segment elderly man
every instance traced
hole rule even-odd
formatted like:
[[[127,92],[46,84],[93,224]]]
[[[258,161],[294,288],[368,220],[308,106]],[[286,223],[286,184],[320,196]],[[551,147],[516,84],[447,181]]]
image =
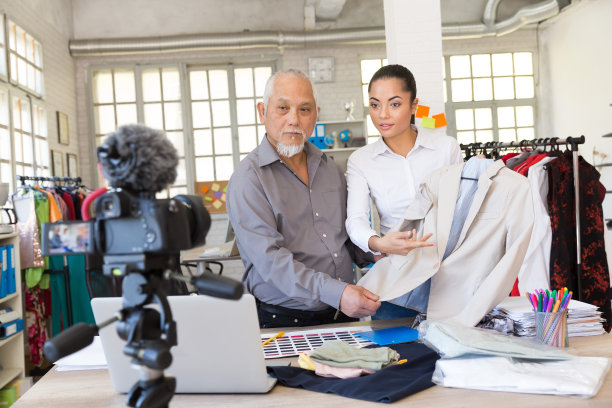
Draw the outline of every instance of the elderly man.
[[[259,117],[266,129],[266,137],[240,164],[230,179],[227,191],[227,207],[230,220],[235,231],[241,256],[246,269],[242,279],[246,289],[257,298],[260,327],[302,326],[347,321],[374,314],[379,306],[378,296],[361,287],[353,285],[352,254],[357,251],[348,238],[344,225],[346,214],[346,182],[342,170],[318,149],[306,141],[313,131],[319,110],[316,104],[312,84],[306,75],[296,69],[275,73],[267,82],[263,100],[257,106]]]

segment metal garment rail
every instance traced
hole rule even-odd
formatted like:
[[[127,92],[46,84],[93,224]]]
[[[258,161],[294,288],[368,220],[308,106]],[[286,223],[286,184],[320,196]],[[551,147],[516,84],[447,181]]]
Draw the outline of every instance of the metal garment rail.
[[[82,180],[81,177],[67,177],[45,176],[28,176],[18,175],[17,179],[23,186],[26,181],[45,181],[56,182],[73,183],[80,184]]]
[[[572,152],[573,166],[573,174],[575,201],[576,245],[577,257],[576,266],[578,293],[578,300],[582,301],[582,286],[581,279],[582,273],[581,248],[580,227],[581,229],[580,216],[579,176],[578,145],[584,144],[585,140],[584,135],[577,137],[568,137],[564,139],[558,138],[549,138],[543,139],[525,140],[518,142],[488,142],[482,143],[460,144],[462,150],[476,151],[480,149],[481,151],[514,148],[524,148],[531,147],[535,149],[537,147],[565,145]]]

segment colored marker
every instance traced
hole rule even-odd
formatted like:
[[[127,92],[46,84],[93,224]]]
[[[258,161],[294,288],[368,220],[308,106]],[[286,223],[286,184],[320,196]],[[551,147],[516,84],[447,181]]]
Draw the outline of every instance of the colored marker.
[[[280,332],[268,339],[262,343],[262,346],[264,346],[271,342],[271,341],[281,337],[284,336],[284,332],[280,331],[282,332]]]

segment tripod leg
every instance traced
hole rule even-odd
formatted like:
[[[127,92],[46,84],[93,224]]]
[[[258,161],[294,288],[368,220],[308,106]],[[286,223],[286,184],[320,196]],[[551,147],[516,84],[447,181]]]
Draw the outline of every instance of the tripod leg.
[[[174,394],[176,386],[176,379],[173,377],[162,377],[151,381],[140,381],[134,385],[127,395],[126,404],[131,407],[142,408],[167,408]]]

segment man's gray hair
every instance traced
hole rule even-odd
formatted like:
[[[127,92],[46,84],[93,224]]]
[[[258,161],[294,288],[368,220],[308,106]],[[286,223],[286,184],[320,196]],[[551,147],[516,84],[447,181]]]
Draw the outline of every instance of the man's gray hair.
[[[286,75],[304,79],[310,83],[315,101],[315,105],[318,106],[317,101],[317,95],[316,90],[310,78],[303,72],[297,69],[290,68],[285,70],[279,71],[270,76],[266,83],[264,91],[263,99],[264,107],[264,115],[266,114],[269,100],[273,90],[275,82],[278,77]]]

